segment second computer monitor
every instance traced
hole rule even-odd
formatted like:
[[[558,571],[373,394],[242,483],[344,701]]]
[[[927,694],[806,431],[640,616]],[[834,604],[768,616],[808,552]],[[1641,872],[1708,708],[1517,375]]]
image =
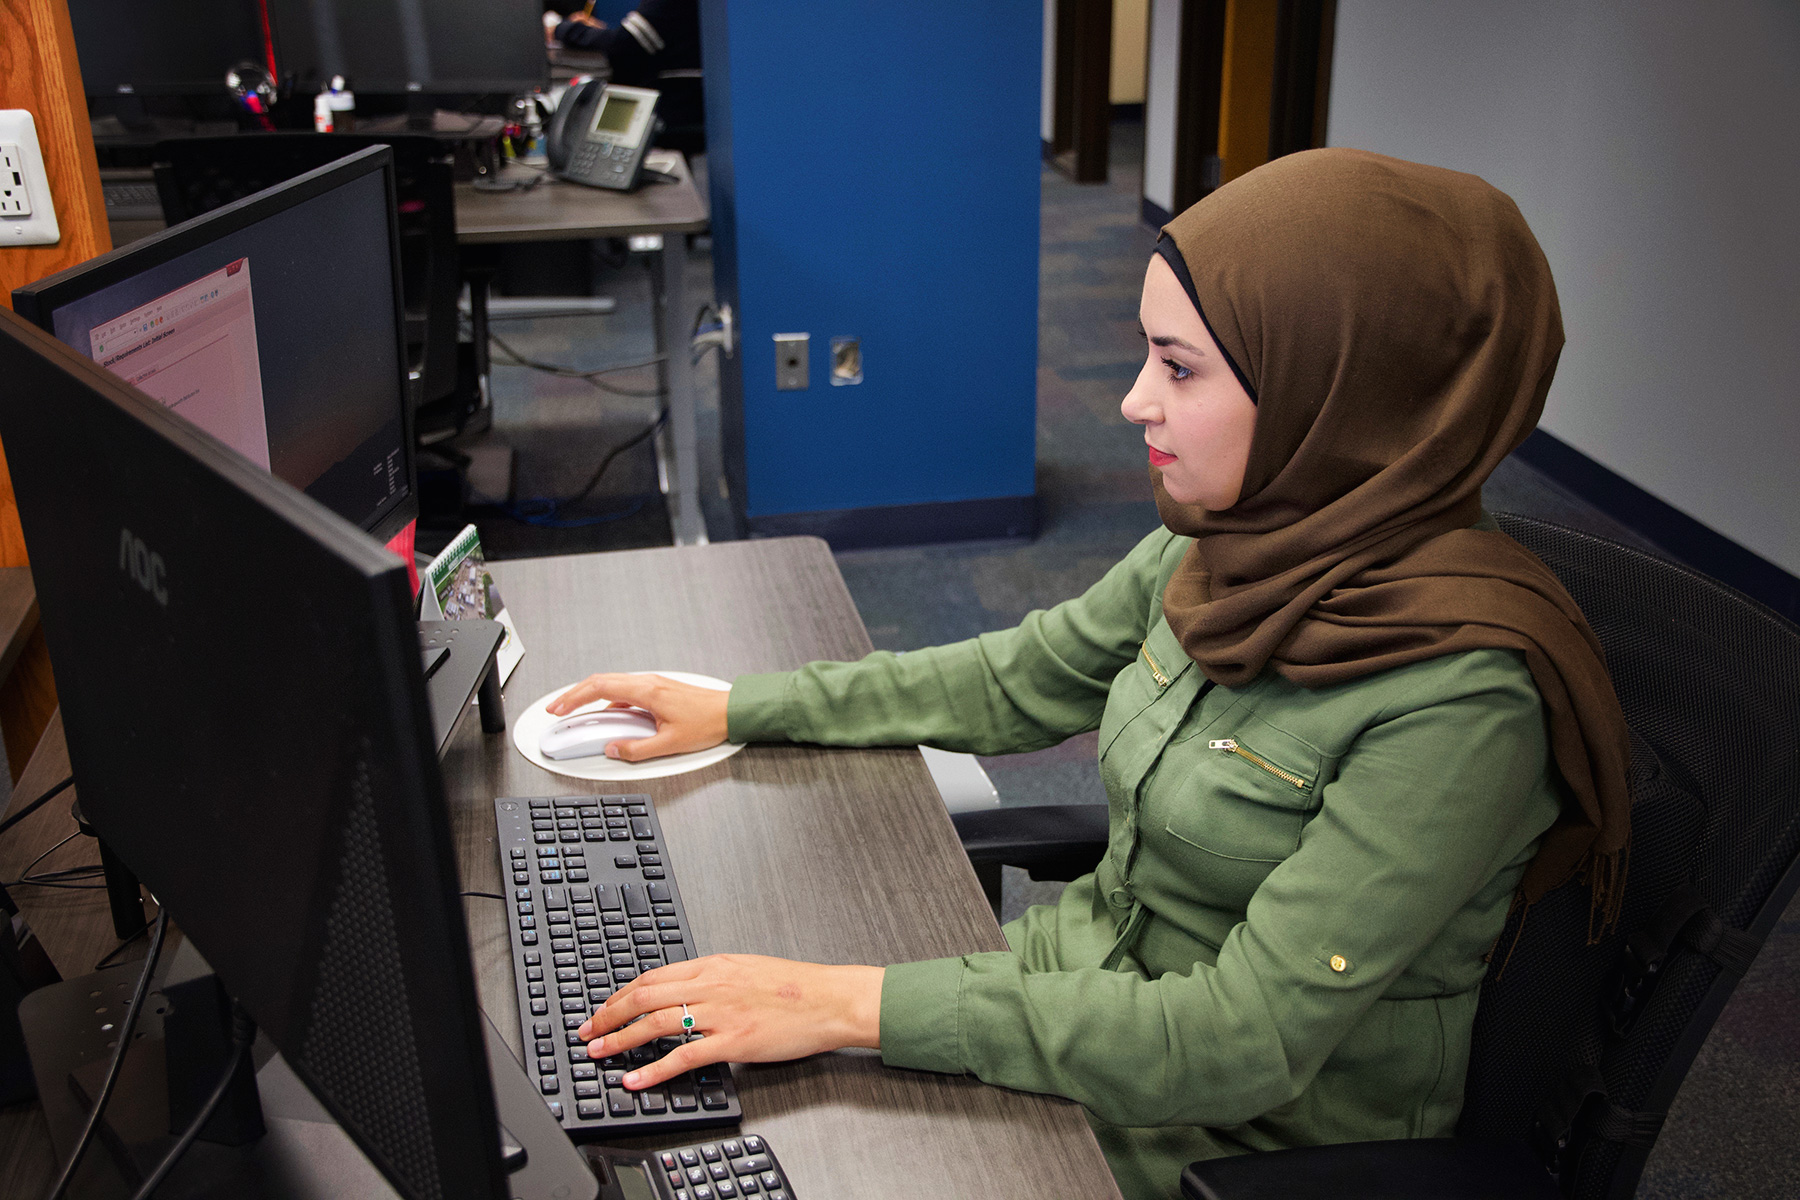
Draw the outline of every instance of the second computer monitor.
[[[399,294],[391,151],[377,146],[14,292],[15,309],[62,341],[352,522],[385,540],[417,516],[403,314]]]

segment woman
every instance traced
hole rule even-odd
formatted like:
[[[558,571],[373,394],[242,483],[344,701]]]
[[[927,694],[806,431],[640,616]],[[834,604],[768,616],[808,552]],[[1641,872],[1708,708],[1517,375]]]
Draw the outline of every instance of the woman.
[[[933,745],[988,754],[1035,749],[1095,727],[1112,811],[1109,852],[1099,869],[1005,929],[1012,951],[870,969],[720,955],[649,972],[614,995],[582,1028],[600,1057],[675,1031],[685,1003],[707,1037],[626,1078],[643,1087],[709,1059],[772,1060],[844,1046],[878,1047],[889,1064],[957,1073],[1082,1101],[1127,1197],[1173,1196],[1189,1160],[1299,1144],[1448,1134],[1459,1112],[1479,982],[1510,907],[1582,873],[1602,924],[1612,915],[1627,828],[1625,723],[1590,630],[1555,578],[1480,511],[1480,484],[1537,421],[1563,339],[1549,267],[1513,203],[1477,178],[1355,151],[1319,150],[1282,158],[1222,188],[1168,225],[1147,270],[1141,306],[1147,361],[1121,410],[1144,429],[1163,525],[1082,597],[967,643],[737,680],[728,697],[630,676],[594,676],[551,706],[560,713],[599,697],[646,705],[659,718],[656,736],[614,748],[628,760],[734,740]]]

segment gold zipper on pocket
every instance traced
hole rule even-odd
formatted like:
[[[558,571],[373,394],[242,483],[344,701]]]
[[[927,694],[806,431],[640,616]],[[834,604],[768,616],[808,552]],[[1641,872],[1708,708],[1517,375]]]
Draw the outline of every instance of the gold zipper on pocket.
[[[1236,740],[1227,738],[1209,741],[1209,748],[1235,754],[1300,790],[1305,790],[1307,783],[1302,777],[1275,766],[1253,752],[1241,746]]]
[[[1147,650],[1147,643],[1140,643],[1140,652],[1148,664],[1159,687],[1165,689],[1170,686],[1171,680],[1164,673]]]

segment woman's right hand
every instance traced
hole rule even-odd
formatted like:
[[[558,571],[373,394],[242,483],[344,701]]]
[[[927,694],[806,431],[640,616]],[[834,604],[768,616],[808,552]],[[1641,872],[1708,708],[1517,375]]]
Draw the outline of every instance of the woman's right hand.
[[[628,762],[707,749],[726,741],[728,692],[684,683],[653,674],[595,674],[577,684],[546,706],[548,712],[561,717],[597,700],[609,700],[613,706],[628,705],[647,710],[657,721],[657,733],[648,738],[616,741],[606,748],[606,756]]]

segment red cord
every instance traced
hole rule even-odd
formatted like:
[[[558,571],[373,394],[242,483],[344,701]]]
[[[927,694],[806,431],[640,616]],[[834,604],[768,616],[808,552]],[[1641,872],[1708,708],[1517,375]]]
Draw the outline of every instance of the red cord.
[[[258,6],[261,22],[263,41],[267,65],[270,75],[271,82],[279,86],[279,77],[267,0],[258,0]]]

